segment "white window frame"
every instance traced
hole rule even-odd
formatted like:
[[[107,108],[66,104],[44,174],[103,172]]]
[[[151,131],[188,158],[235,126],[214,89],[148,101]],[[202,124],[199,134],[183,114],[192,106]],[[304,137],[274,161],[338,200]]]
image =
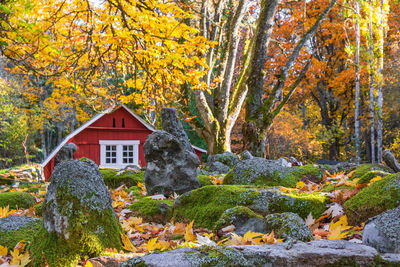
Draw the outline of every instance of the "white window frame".
[[[100,167],[107,168],[124,168],[128,165],[138,165],[139,167],[139,147],[140,141],[138,140],[99,140],[100,148]],[[126,145],[132,145],[133,147],[134,158],[133,163],[123,163],[123,146]],[[116,146],[117,158],[116,163],[106,163],[106,147],[107,145],[111,145]]]

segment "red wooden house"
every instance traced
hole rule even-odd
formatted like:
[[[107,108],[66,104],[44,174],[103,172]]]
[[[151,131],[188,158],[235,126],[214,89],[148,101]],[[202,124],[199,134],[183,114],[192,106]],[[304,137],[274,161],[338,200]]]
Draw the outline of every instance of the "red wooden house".
[[[114,109],[109,109],[95,116],[87,122],[66,137],[41,164],[46,181],[49,179],[54,168],[54,159],[59,150],[66,144],[72,142],[76,144],[78,148],[73,157],[78,158],[84,157],[92,159],[100,167],[119,168],[123,168],[128,165],[138,165],[143,166],[146,164],[143,151],[143,145],[148,135],[156,130],[148,124],[124,105],[122,105]],[[193,145],[196,154],[200,157],[202,153],[207,153],[207,151]]]

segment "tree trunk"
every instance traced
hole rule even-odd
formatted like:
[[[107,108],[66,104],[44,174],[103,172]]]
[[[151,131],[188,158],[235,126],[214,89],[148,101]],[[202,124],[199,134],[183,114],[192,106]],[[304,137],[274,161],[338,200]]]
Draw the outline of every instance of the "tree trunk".
[[[369,83],[370,88],[369,92],[370,98],[370,128],[371,134],[370,138],[371,148],[371,163],[375,163],[375,121],[374,117],[375,112],[374,107],[374,81],[373,60],[373,30],[372,26],[373,14],[373,5],[371,0],[370,3],[369,24],[369,36],[370,40],[368,42],[369,57],[370,77],[370,85]]]
[[[356,0],[355,3],[356,14],[355,35],[356,48],[355,57],[355,113],[354,117],[355,121],[355,141],[356,163],[359,164],[361,160],[361,155],[360,132],[359,115],[360,93],[360,74],[359,67],[360,39],[360,30],[359,21],[360,11],[359,4]]]
[[[383,81],[384,53],[384,37],[385,31],[384,26],[384,22],[383,18],[384,18],[383,4],[383,0],[380,0],[380,15],[379,20],[380,28],[379,49],[380,50],[379,57],[378,79],[377,84],[378,94],[377,103],[378,107],[377,126],[377,162],[380,163],[382,162],[382,146],[383,124],[382,112],[383,106],[383,85],[384,79]]]

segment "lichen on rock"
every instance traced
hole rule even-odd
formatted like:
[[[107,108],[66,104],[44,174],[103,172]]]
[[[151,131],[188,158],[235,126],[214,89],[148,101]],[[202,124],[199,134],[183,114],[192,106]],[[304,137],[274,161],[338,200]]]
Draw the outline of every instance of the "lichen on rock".
[[[305,242],[310,241],[314,238],[309,228],[305,223],[303,219],[301,219],[299,215],[291,212],[285,212],[283,213],[276,213],[265,216],[265,222],[267,231],[271,232],[273,230],[276,237],[279,238],[283,238],[286,240],[299,240]]]
[[[4,246],[12,250],[18,242],[22,240],[28,241],[32,241],[33,237],[41,227],[41,219],[23,216],[8,216],[0,219],[0,245]]]

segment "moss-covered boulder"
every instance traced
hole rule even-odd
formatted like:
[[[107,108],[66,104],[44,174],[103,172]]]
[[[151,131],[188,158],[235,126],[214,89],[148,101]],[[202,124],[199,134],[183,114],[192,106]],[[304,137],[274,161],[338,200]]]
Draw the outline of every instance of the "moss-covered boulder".
[[[267,231],[271,232],[273,230],[276,237],[278,238],[282,238],[286,240],[299,240],[305,242],[311,241],[314,238],[309,228],[306,224],[303,219],[300,218],[297,214],[290,212],[286,212],[284,213],[278,213],[267,215],[265,218],[265,223]]]
[[[374,171],[379,171],[387,173],[393,173],[393,171],[389,168],[383,165],[379,164],[361,164],[356,168],[350,178],[352,179],[361,178],[366,174],[369,172]]]
[[[29,242],[33,240],[33,237],[41,227],[41,220],[37,218],[28,217],[22,216],[8,216],[10,217],[0,218],[0,245],[12,249],[14,248],[16,244],[22,240],[28,241]]]
[[[251,159],[243,160],[238,163],[224,178],[224,184],[244,184],[242,185],[251,184],[272,186],[279,185],[286,186],[290,187],[295,185],[298,180],[291,180],[292,176],[287,179],[286,175],[290,169],[282,166],[275,161],[262,158],[253,158]]]
[[[0,185],[11,185],[14,181],[14,179],[4,176],[5,175],[0,175]]]
[[[5,192],[0,194],[0,207],[4,207],[9,206],[10,209],[27,208],[28,208],[35,204],[35,198],[31,195],[29,193],[23,192]]]
[[[392,209],[400,205],[400,172],[395,174],[387,175],[380,180],[373,183],[367,187],[363,188],[358,194],[346,201],[343,205],[345,209],[350,225],[357,225],[365,221],[369,218],[379,214],[387,210]]]
[[[147,198],[143,198],[139,200],[132,203],[128,208],[133,212],[134,216],[141,217],[146,221],[148,221],[160,223],[164,223],[168,222],[171,218],[172,214],[173,200],[163,200]]]
[[[43,204],[43,224],[44,228],[39,231],[31,243],[31,251],[35,265],[39,266],[44,253],[49,266],[76,266],[78,260],[83,257],[93,257],[98,255],[106,248],[112,248],[121,249],[120,233],[122,232],[118,219],[113,210],[111,196],[101,176],[97,165],[91,161],[87,162],[75,160],[61,162],[55,167],[50,185]]]
[[[296,193],[286,194],[276,189],[272,189],[260,190],[253,186],[227,185],[210,185],[192,191],[181,196],[176,200],[173,215],[178,220],[194,220],[196,225],[212,229],[215,229],[217,221],[226,210],[240,206],[247,207],[256,213],[264,215],[273,213],[292,212],[299,214],[300,217],[305,218],[311,212],[314,217],[318,217],[322,214],[326,207],[326,197],[318,193],[306,193],[298,194]]]
[[[184,194],[179,197],[175,202],[174,212],[173,216],[178,220],[193,220],[196,225],[212,229],[214,229],[216,222],[226,210],[238,206],[247,206],[251,204],[259,193],[256,189],[242,186],[228,185],[208,185]]]
[[[128,187],[135,186],[136,186],[138,182],[144,183],[144,171],[126,170],[113,169],[107,168],[105,168],[100,170],[100,172],[103,178],[106,185],[110,188],[116,188],[124,184]]]
[[[38,203],[33,206],[34,210],[35,210],[35,214],[36,216],[40,216],[40,217],[42,216],[43,206],[43,202],[39,203]]]
[[[260,191],[260,193],[255,200],[249,207],[256,212],[260,214],[266,215],[274,213],[291,212],[298,214],[303,219],[307,217],[310,212],[312,213],[313,217],[318,218],[325,211],[328,200],[323,194],[317,193],[284,193],[279,190],[275,189],[266,189]]]
[[[235,232],[239,235],[243,235],[249,231],[262,233],[266,233],[265,223],[262,216],[256,213],[247,207],[241,206],[237,206],[229,209],[224,212],[216,223],[215,226],[216,229],[221,229],[226,226],[231,225],[235,225]]]

